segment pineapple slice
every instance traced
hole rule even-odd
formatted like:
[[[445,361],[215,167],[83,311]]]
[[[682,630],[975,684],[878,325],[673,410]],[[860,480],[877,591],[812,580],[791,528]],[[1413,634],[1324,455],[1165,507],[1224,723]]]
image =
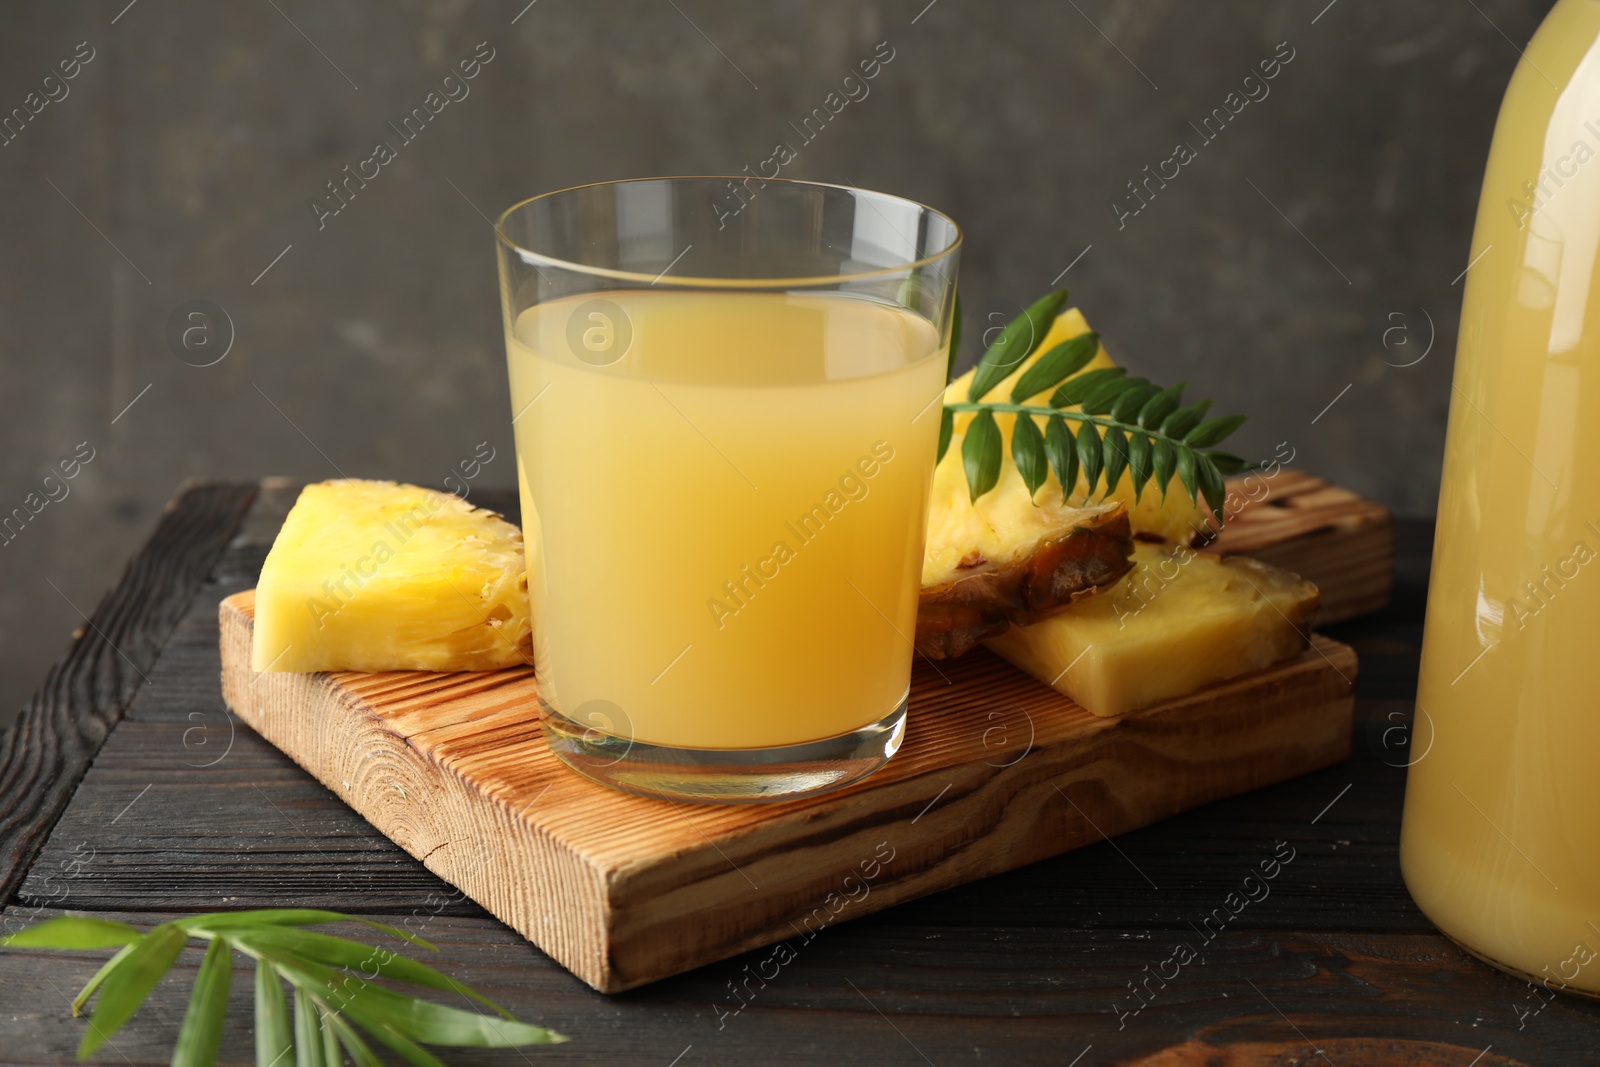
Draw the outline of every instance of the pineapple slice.
[[[1306,647],[1319,595],[1316,587],[1294,574],[1245,557],[1219,559],[1187,548],[1140,544],[1134,551],[1135,568],[1113,588],[1039,624],[1015,627],[987,642],[987,647],[1097,715],[1112,716],[1151,705],[1295,655]]]
[[[252,667],[257,671],[292,672],[339,670],[489,670],[530,663],[531,632],[521,531],[494,513],[473,507],[453,494],[389,482],[349,479],[307,485],[291,510],[263,565],[256,593]]]
[[[1086,490],[1081,478],[1066,501],[1054,475],[1032,496],[1012,463],[1004,462],[996,488],[972,502],[961,458],[961,441],[973,414],[955,413],[950,446],[935,471],[930,501],[916,637],[917,650],[932,660],[959,655],[1014,623],[1036,622],[1125,574],[1131,532],[1187,545],[1207,524],[1205,514],[1178,484],[1169,494],[1151,482],[1136,502],[1129,474],[1124,473],[1114,491],[1090,505],[1083,500]],[[1026,369],[1057,344],[1090,330],[1080,310],[1071,307],[1061,314],[1035,352],[987,395],[1004,399]],[[945,400],[966,401],[974,372],[969,371],[948,385]],[[1015,415],[998,414],[1003,453],[1008,455]],[[1114,366],[1102,345],[1085,370]],[[1028,400],[1044,405],[1053,388]]]
[[[915,639],[916,651],[933,660],[963,655],[986,638],[1005,632],[1012,624],[1042,620],[1119,579],[1130,567],[1128,556],[1132,543],[1127,511],[1120,502],[1085,508],[1055,507],[1030,523],[1014,522],[1009,549],[998,561],[973,548],[956,564],[946,580],[920,590]]]

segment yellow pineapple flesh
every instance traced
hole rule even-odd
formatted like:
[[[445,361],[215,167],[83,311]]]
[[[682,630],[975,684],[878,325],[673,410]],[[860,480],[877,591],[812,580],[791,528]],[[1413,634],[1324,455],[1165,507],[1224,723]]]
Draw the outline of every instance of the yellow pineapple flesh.
[[[448,671],[488,670],[531,663],[531,637],[523,540],[520,530],[493,512],[475,508],[453,494],[389,482],[347,479],[307,485],[290,511],[262,569],[256,592],[252,665],[256,671],[407,670]]]
[[[1145,707],[1291,657],[1305,648],[1319,597],[1316,586],[1291,573],[1248,558],[1219,559],[1187,548],[1140,544],[1134,551],[1134,568],[1112,588],[1038,624],[1014,627],[987,642],[987,647],[1096,715],[1110,716]]]

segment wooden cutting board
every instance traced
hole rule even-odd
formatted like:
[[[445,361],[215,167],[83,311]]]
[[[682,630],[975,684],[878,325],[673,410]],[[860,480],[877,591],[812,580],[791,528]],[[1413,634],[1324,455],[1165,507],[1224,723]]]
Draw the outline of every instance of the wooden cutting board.
[[[1338,762],[1348,755],[1357,660],[1350,648],[1319,636],[1308,651],[1288,662],[1119,719],[1098,718],[984,650],[913,673],[907,739],[890,764],[863,782],[820,797],[758,806],[706,806],[643,798],[610,790],[567,769],[547,747],[539,729],[533,672],[527,668],[470,674],[394,673],[253,674],[249,669],[254,593],[248,590],[222,601],[223,696],[240,718],[312,773],[386,835],[599,991],[619,991],[775,942],[802,945],[827,925],[1099,841],[1210,801],[1264,786]]]
[[[865,781],[825,796],[760,806],[710,807],[643,798],[611,791],[565,768],[543,743],[531,669],[446,675],[419,672],[256,675],[249,667],[254,593],[226,598],[220,609],[224,696],[234,712],[405,849],[599,991],[613,993],[767,945],[753,967],[769,976],[826,927],[900,902],[1011,869],[1140,827],[1180,811],[1337,763],[1348,755],[1357,662],[1351,649],[1320,636],[1297,658],[1119,719],[1100,719],[985,651],[914,671],[906,743],[888,766]],[[1382,508],[1306,475],[1279,476],[1264,501],[1245,508],[1212,550],[1295,558],[1297,541],[1318,547],[1299,564],[1312,574],[1324,556],[1340,561],[1323,576],[1325,603],[1371,605],[1387,598],[1393,528]],[[1339,594],[1344,578],[1355,580],[1355,593]]]

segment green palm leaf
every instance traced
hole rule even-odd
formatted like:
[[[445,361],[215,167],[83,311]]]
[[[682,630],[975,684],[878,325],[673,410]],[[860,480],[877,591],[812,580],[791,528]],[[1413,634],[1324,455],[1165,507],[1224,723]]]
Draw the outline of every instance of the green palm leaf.
[[[109,974],[113,972],[134,949],[135,945],[131,943],[124,946],[105,963],[80,991],[73,1000],[71,1005],[73,1017],[77,1016]]]
[[[223,932],[242,927],[323,925],[338,922],[356,922],[427,949],[436,951],[430,943],[398,927],[339,912],[314,909],[258,909],[203,914],[180,920],[176,924],[191,933]]]
[[[1159,430],[1163,421],[1180,406],[1182,393],[1187,383],[1179,383],[1156,394],[1148,400],[1138,414],[1137,420],[1140,426],[1147,430]]]
[[[1175,440],[1182,440],[1189,431],[1198,425],[1211,405],[1210,400],[1201,402],[1178,409],[1164,419],[1160,427],[1160,434]]]
[[[1192,499],[1198,501],[1199,484],[1197,472],[1197,454],[1185,447],[1179,447],[1177,451],[1177,470],[1182,483]]]
[[[1160,489],[1164,500],[1174,473],[1177,460],[1177,449],[1171,442],[1163,438],[1155,441],[1153,448],[1153,478]]]
[[[239,932],[238,937],[240,944],[269,953],[284,953],[329,966],[346,968],[368,976],[379,975],[470,997],[506,1018],[513,1017],[504,1008],[432,968],[388,951],[330,935],[289,927],[266,927]]]
[[[1205,453],[1208,457],[1217,467],[1224,476],[1236,474],[1252,469],[1253,465],[1239,457],[1228,453],[1217,451],[1212,451]]]
[[[255,974],[255,1030],[257,1067],[288,1067],[294,1041],[281,979],[268,961],[257,959]]]
[[[1047,457],[1061,487],[1064,502],[1071,493],[1077,482],[1078,458],[1074,436],[1060,415],[1053,415],[1047,424],[1044,438]]]
[[[470,1047],[501,1047],[562,1042],[566,1038],[550,1030],[517,1021],[479,1014],[411,997],[301,958],[271,956],[273,966],[299,989],[325,999],[331,1008],[349,1015],[370,1031],[369,1021],[388,1025],[411,1040],[430,1044]]]
[[[1219,525],[1224,519],[1225,487],[1223,477],[1213,461],[1208,456],[1200,455],[1197,459],[1196,466],[1202,492],[1205,500]]]
[[[331,1067],[325,1063],[320,1019],[318,1010],[308,989],[297,987],[294,993],[294,1029],[295,1067]]]
[[[155,985],[174,963],[187,941],[186,933],[175,924],[165,923],[153,929],[132,946],[132,950],[105,978],[100,986],[88,1027],[80,1043],[78,1057],[82,1059],[92,1055],[133,1015]]]
[[[133,1016],[193,936],[207,943],[170,1061],[178,1067],[210,1067],[220,1047],[232,974],[232,953],[237,950],[255,959],[256,1060],[259,1067],[341,1067],[346,1054],[359,1067],[381,1067],[379,1059],[355,1028],[361,1027],[378,1042],[417,1067],[443,1067],[422,1044],[493,1048],[563,1042],[564,1035],[520,1021],[484,996],[432,968],[390,952],[304,927],[352,920],[431,948],[402,930],[341,913],[308,909],[266,909],[201,915],[159,925],[142,934],[133,926],[86,917],[60,917],[26,928],[0,942],[1,946],[69,949],[121,946],[77,995],[74,1014],[93,998],[94,1008],[80,1046],[80,1059],[97,1051]],[[353,971],[460,994],[499,1014],[488,1015],[427,1001],[373,983]],[[294,987],[291,1013],[282,982]]]
[[[1147,382],[1121,394],[1110,407],[1109,414],[1114,420],[1124,423],[1134,423],[1147,402],[1164,391],[1161,387]]]
[[[357,1067],[383,1067],[382,1061],[361,1038],[355,1029],[336,1014],[330,1014],[324,1017],[324,1025],[331,1027],[341,1044]]]
[[[1107,427],[1102,437],[1102,451],[1106,496],[1115,491],[1122,474],[1128,463],[1128,439],[1124,431],[1115,426]]]
[[[1061,408],[1078,405],[1097,388],[1110,380],[1124,377],[1126,373],[1125,368],[1113,367],[1088,371],[1069,379],[1058,388],[1050,399],[1050,407]]]
[[[216,938],[210,944],[200,967],[183,1023],[174,1048],[171,1063],[172,1067],[207,1067],[214,1062],[220,1046],[231,979],[232,949],[225,941]]]
[[[1091,331],[1076,336],[1055,346],[1043,355],[1020,376],[1011,393],[1011,400],[1020,403],[1056,385],[1079,370],[1094,358],[1099,349],[1099,335]]]
[[[318,1002],[317,1006],[319,1027],[322,1046],[322,1058],[327,1067],[344,1067],[340,1041],[332,1023],[337,1014]]]
[[[1102,468],[1102,454],[1101,441],[1093,426],[1083,426],[1076,435],[1076,450],[1085,483],[1085,501],[1094,496],[1096,483]]]
[[[1153,474],[1152,461],[1153,444],[1150,438],[1143,434],[1135,433],[1129,435],[1128,454],[1128,464],[1136,502],[1141,498],[1143,490]]]
[[[1147,384],[1144,378],[1112,377],[1088,392],[1079,406],[1084,414],[1103,415],[1108,413],[1119,399],[1127,392]]]
[[[363,1021],[363,1025],[371,1035],[415,1067],[446,1067],[441,1061],[387,1023]]]
[[[1247,417],[1240,415],[1217,418],[1204,422],[1183,436],[1184,443],[1195,448],[1205,448],[1220,442],[1245,422]]]
[[[1068,294],[1066,290],[1057,290],[1039,299],[1005,327],[980,358],[969,391],[969,401],[978,401],[1025,361],[1040,345],[1066,303]]]
[[[1007,401],[989,401],[982,398],[1029,356],[1065,303],[1065,291],[1048,294],[1007,326],[980,361],[967,400],[946,402],[942,416],[938,455],[941,461],[953,437],[953,413],[969,411],[973,415],[962,444],[963,464],[973,502],[994,488],[1000,481],[1003,436],[994,418],[1000,413],[1014,417],[1010,459],[1032,495],[1053,471],[1062,487],[1064,501],[1074,491],[1081,471],[1086,501],[1114,493],[1124,472],[1129,472],[1135,503],[1153,480],[1166,498],[1175,474],[1196,504],[1202,496],[1220,522],[1225,476],[1254,468],[1249,462],[1213,448],[1242,425],[1246,417],[1238,415],[1207,419],[1210,400],[1183,405],[1184,383],[1166,388],[1113,366],[1084,370],[1099,350],[1099,335],[1087,331],[1051,348],[1020,373]],[[1054,386],[1046,405],[1027,403]],[[1044,420],[1042,434],[1035,417]]]
[[[1048,478],[1049,471],[1042,435],[1032,417],[1027,415],[1018,415],[1013,428],[1011,447],[1013,461],[1032,497]]]
[[[962,445],[962,458],[971,497],[974,501],[994,487],[998,480],[1001,461],[1001,436],[992,411],[986,409],[978,412],[966,429]]]
[[[0,946],[24,948],[71,949],[89,949],[132,945],[142,937],[137,929],[124,923],[84,916],[60,916],[43,921],[0,939]]]

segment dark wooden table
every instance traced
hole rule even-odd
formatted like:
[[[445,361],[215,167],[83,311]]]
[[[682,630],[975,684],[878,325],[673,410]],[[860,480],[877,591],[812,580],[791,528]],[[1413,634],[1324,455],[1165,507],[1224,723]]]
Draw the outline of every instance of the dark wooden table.
[[[1215,804],[1097,846],[827,929],[746,1004],[729,991],[748,959],[735,959],[613,998],[594,993],[394,846],[226,711],[219,695],[216,608],[221,597],[251,586],[295,489],[273,481],[260,486],[205,484],[186,487],[0,746],[0,924],[11,930],[66,908],[146,923],[184,911],[287,905],[325,906],[375,917],[402,916],[442,949],[437,966],[574,1040],[556,1048],[446,1054],[450,1063],[739,1064],[1292,1064],[1565,1065],[1600,1062],[1600,1005],[1563,996],[1547,1002],[1526,984],[1476,962],[1438,935],[1412,904],[1399,877],[1396,848],[1431,535],[1424,524],[1401,524],[1396,600],[1385,613],[1332,629],[1362,657],[1354,753],[1347,763],[1283,785]],[[70,1063],[84,1023],[69,1016],[68,1001],[107,953],[62,954],[0,951],[0,1062],[25,1064]],[[200,953],[192,950],[100,1061],[166,1063]],[[251,1063],[249,981],[236,981],[223,1061]],[[1259,861],[1289,853],[1263,898],[1229,911]],[[515,514],[515,493],[482,492],[473,501]],[[1182,942],[1197,953],[1171,980],[1173,950]]]

